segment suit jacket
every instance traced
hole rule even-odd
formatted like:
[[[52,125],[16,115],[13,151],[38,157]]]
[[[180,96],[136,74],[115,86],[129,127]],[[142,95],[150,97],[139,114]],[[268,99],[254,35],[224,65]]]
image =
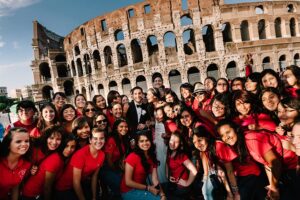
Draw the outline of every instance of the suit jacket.
[[[147,120],[150,120],[150,116],[147,110],[147,105],[143,104],[141,105],[142,113],[140,117],[140,119],[138,122],[138,116],[136,108],[134,101],[132,101],[129,103],[129,107],[126,116],[126,118],[128,122],[129,127],[132,132],[135,132],[139,123],[144,124],[145,124]]]

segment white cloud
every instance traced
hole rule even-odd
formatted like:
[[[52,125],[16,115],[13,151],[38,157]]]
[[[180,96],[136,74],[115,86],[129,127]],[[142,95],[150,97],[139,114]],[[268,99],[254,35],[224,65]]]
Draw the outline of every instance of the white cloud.
[[[9,15],[10,14],[14,11],[18,9],[26,7],[36,3],[40,1],[41,0],[0,0],[0,17],[3,16]]]
[[[4,64],[0,64],[0,70],[4,70],[8,69],[12,70],[13,69],[24,68],[25,66],[25,68],[30,66],[31,62],[32,61],[25,60],[27,61],[22,61],[11,63]]]

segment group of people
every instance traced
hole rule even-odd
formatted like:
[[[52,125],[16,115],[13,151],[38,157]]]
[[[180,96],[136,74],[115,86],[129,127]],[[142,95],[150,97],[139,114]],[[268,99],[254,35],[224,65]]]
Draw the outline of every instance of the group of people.
[[[261,72],[254,72],[246,77],[238,77],[230,81],[224,78],[207,77],[203,83],[198,82],[193,85],[187,82],[180,85],[180,98],[170,89],[164,87],[162,77],[158,74],[152,78],[153,88],[149,88],[146,93],[138,86],[131,89],[131,96],[121,95],[116,91],[109,91],[106,99],[101,95],[96,95],[88,102],[83,94],[76,94],[73,104],[68,104],[66,95],[61,92],[54,93],[52,101],[41,106],[38,111],[34,103],[27,100],[22,101],[17,105],[18,121],[7,126],[0,148],[0,199],[27,200],[39,199],[76,200],[102,199],[147,200],[180,200],[197,199],[214,200],[225,199],[240,200],[280,199],[287,200],[300,199],[299,157],[300,153],[300,67],[293,65],[280,74],[271,69],[266,69]]]

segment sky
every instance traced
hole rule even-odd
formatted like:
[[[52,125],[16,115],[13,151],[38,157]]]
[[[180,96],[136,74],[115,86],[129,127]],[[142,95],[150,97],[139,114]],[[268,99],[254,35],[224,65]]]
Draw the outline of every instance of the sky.
[[[21,88],[34,83],[32,71],[30,65],[33,58],[33,52],[31,44],[32,43],[33,29],[32,21],[37,20],[48,29],[62,36],[64,36],[71,32],[74,28],[95,17],[110,12],[119,8],[140,2],[144,0],[0,0],[0,86],[7,86],[9,94],[12,89]],[[225,0],[225,3],[233,3],[255,1],[257,0]]]

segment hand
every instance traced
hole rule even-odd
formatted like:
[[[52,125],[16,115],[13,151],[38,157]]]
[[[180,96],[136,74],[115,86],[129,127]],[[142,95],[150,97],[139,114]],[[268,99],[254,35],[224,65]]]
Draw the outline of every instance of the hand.
[[[256,130],[257,128],[256,124],[249,124],[248,127],[249,130]]]
[[[144,124],[138,124],[137,128],[138,130],[142,130],[147,126]]]
[[[170,175],[169,181],[175,183],[179,182],[177,180],[177,179],[171,176]]]
[[[189,186],[187,182],[188,181],[182,180],[184,179],[179,179],[177,183],[179,184],[177,185],[180,185],[184,187],[188,187]]]
[[[163,200],[167,200],[166,195],[163,195],[163,197],[162,195],[160,199]]]
[[[156,186],[148,186],[148,191],[155,195],[158,195],[159,191],[159,190],[154,187]]]
[[[31,175],[35,175],[36,174],[38,170],[38,166],[34,165],[33,165],[30,170],[31,174]]]
[[[240,194],[238,192],[234,194],[234,200],[240,200]]]
[[[276,188],[271,188],[270,184],[269,186],[266,186],[267,191],[268,189],[267,196],[272,200],[278,200],[280,199],[280,195],[278,189]]]

